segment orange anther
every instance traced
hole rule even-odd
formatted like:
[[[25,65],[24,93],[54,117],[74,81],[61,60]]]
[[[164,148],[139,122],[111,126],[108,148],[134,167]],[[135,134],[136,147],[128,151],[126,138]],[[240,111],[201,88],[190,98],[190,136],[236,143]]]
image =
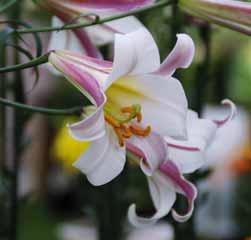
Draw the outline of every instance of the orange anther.
[[[136,113],[137,122],[139,122],[139,124],[142,120],[142,115],[139,111],[138,113]]]
[[[119,143],[119,144],[122,148],[124,145],[124,141],[123,137],[119,128],[114,128],[114,130],[117,136]]]
[[[131,125],[130,128],[131,132],[136,135],[139,136],[145,137],[149,135],[151,131],[151,127],[149,126],[148,126],[144,129],[141,128],[137,126],[133,125]]]
[[[112,126],[115,128],[119,128],[120,126],[120,124],[114,119],[109,115],[105,113],[105,117],[104,115],[106,121]]]
[[[131,128],[127,127],[123,124],[121,124],[121,130],[124,132],[122,134],[124,138],[130,138],[133,134],[130,129]]]
[[[132,107],[123,107],[121,110],[122,113],[131,113],[133,111]]]

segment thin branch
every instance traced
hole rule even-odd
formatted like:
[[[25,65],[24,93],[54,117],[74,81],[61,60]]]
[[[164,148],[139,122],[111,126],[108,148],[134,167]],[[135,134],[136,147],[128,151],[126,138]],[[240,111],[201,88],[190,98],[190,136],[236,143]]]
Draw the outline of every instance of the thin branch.
[[[31,61],[23,64],[19,64],[11,66],[7,66],[7,67],[0,68],[0,73],[4,73],[20,70],[37,66],[48,62],[48,58],[50,53],[48,53],[44,55],[37,58],[35,58]]]
[[[6,99],[0,98],[0,104],[11,107],[20,109],[31,112],[44,114],[47,115],[80,115],[83,111],[83,107],[77,107],[65,109],[55,109],[49,108],[37,107],[25,104],[14,102]]]
[[[152,5],[133,10],[128,12],[101,19],[97,19],[97,21],[95,21],[87,23],[82,23],[66,25],[62,27],[63,26],[55,27],[47,27],[28,29],[17,29],[16,32],[20,34],[25,34],[37,32],[47,32],[56,31],[67,30],[85,27],[101,24],[115,20],[137,14],[149,11],[166,6],[171,4],[174,2],[171,0],[163,0]]]

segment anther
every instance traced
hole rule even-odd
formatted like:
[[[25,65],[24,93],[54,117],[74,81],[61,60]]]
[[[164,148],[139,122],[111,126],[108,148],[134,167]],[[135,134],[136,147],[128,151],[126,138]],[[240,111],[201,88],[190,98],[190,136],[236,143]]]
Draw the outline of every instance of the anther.
[[[149,135],[151,131],[151,127],[149,126],[148,125],[145,129],[141,129],[140,127],[133,125],[131,125],[130,128],[131,132],[136,135],[139,136],[145,137]]]
[[[117,136],[119,143],[119,144],[122,148],[124,145],[124,140],[122,135],[120,131],[120,128],[114,128],[114,130]]]
[[[139,111],[138,113],[136,113],[137,122],[140,123],[142,120],[142,115]]]
[[[115,128],[119,128],[120,126],[120,124],[114,119],[109,115],[105,113],[104,118],[105,116],[105,119],[109,124]]]
[[[123,124],[121,124],[121,128],[123,131],[122,136],[125,138],[130,138],[133,134],[130,129],[131,128],[127,127]]]

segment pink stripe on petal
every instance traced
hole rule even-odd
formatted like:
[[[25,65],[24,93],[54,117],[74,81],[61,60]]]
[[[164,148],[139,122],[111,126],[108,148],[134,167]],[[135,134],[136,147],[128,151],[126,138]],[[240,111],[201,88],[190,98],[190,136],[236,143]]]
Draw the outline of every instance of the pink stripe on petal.
[[[187,68],[191,63],[194,56],[195,51],[195,47],[193,41],[189,35],[185,34],[177,34],[177,41],[175,46],[171,53],[168,56],[161,65],[159,69],[155,72],[156,74],[167,75],[169,76],[173,74],[177,68]]]
[[[100,87],[97,81],[94,77],[80,69],[73,64],[54,53],[51,53],[49,58],[49,62],[53,65],[74,85],[79,88],[79,90],[83,92],[83,94],[87,95],[91,102],[97,106],[99,106],[103,104],[105,100],[104,94],[100,88]]]
[[[154,2],[154,0],[109,0],[69,0],[65,2],[68,4],[72,4],[76,6],[82,7],[91,8],[99,10],[109,10],[111,9],[121,11],[127,11],[137,7],[143,6]]]
[[[191,147],[180,145],[169,143],[167,143],[168,146],[178,149],[182,150],[187,151],[193,152],[200,151],[200,149],[195,147]]]
[[[94,58],[101,58],[102,60],[102,56],[101,54],[97,48],[91,41],[85,30],[83,28],[79,29],[81,28],[77,29],[74,29],[72,30],[75,34],[83,46],[85,50],[87,55]]]
[[[191,217],[194,207],[194,200],[196,199],[197,195],[197,191],[194,185],[186,180],[184,178],[177,167],[173,162],[169,160],[164,163],[160,165],[159,169],[161,173],[165,176],[173,183],[174,187],[176,187],[177,191],[184,195],[187,199],[188,203],[188,209],[186,214],[182,215],[178,214],[175,210],[172,210],[172,214],[176,221],[182,222],[186,221]]]
[[[231,101],[227,99],[226,99],[222,101],[222,104],[227,106],[230,107],[230,111],[228,115],[225,119],[221,120],[213,120],[213,122],[217,124],[219,128],[220,127],[223,126],[225,124],[229,121],[233,119],[235,117],[237,110],[235,104]]]
[[[99,139],[105,135],[105,123],[103,113],[103,107],[102,105],[97,109],[93,112],[93,113],[83,120],[79,122],[72,124],[68,124],[67,126],[69,130],[70,135],[75,139],[81,141],[93,141]]]

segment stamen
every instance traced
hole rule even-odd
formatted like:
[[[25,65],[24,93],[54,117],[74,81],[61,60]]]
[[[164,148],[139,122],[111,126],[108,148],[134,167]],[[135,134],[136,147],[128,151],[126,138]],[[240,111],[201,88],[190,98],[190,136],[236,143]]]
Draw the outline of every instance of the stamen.
[[[139,111],[136,115],[137,121],[139,124],[142,120],[142,115]]]
[[[124,145],[124,139],[121,133],[119,128],[114,128],[114,130],[117,136],[119,143],[119,144],[122,148]]]
[[[117,112],[108,106],[106,106],[105,111],[104,118],[105,116],[105,121],[113,128],[118,139],[119,144],[122,148],[125,144],[125,141],[134,135],[142,137],[146,137],[150,134],[151,130],[151,126],[147,126],[146,128],[142,128],[139,126],[135,125],[135,120],[139,123],[142,121],[141,106],[137,104],[135,104],[131,106],[124,107],[119,110],[120,112],[121,113]]]
[[[123,124],[121,124],[121,128],[123,131],[122,135],[123,135],[124,138],[130,138],[133,134],[130,129],[131,128],[127,127]]]
[[[139,136],[145,137],[149,135],[151,131],[151,127],[149,126],[148,125],[145,129],[141,129],[140,127],[133,125],[131,125],[130,128],[131,132],[136,135]]]
[[[105,115],[104,116],[106,121],[115,128],[119,128],[120,126],[120,124],[113,118],[109,115],[105,113]]]

